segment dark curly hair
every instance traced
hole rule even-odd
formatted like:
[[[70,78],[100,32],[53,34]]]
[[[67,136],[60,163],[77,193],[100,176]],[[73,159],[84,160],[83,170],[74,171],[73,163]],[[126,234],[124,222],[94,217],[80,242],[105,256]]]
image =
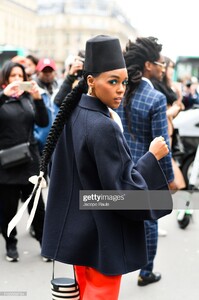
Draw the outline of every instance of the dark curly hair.
[[[135,42],[129,41],[126,46],[124,53],[124,57],[128,74],[128,83],[123,104],[127,120],[129,132],[132,134],[131,125],[131,119],[129,114],[130,110],[129,107],[131,103],[131,97],[139,85],[145,69],[145,64],[147,61],[152,62],[159,60],[160,56],[160,53],[162,49],[162,45],[157,43],[158,39],[154,37],[148,37],[144,38],[142,37],[138,37]],[[132,137],[133,139],[133,134]]]
[[[145,37],[147,38],[138,37],[135,42],[129,41],[126,46],[126,48],[124,52],[124,57],[128,73],[128,84],[126,92],[124,105],[128,105],[129,99],[133,92],[135,91],[139,84],[143,75],[145,64],[147,61],[152,62],[157,61],[160,57],[160,53],[162,49],[162,45],[157,43],[158,39],[154,37]]]

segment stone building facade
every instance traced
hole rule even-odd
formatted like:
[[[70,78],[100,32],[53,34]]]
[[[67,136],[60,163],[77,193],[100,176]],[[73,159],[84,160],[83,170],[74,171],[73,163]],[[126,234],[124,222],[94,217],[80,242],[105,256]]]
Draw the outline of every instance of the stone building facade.
[[[84,49],[86,40],[91,37],[98,34],[107,34],[117,36],[120,41],[123,48],[129,38],[135,38],[137,33],[135,29],[130,23],[128,19],[120,12],[115,0],[47,0],[49,1],[41,0],[0,0],[0,46],[10,45],[14,47],[22,47],[27,54],[31,53],[41,57],[52,57],[60,67],[63,66],[65,60],[69,54],[77,54],[78,50]]]

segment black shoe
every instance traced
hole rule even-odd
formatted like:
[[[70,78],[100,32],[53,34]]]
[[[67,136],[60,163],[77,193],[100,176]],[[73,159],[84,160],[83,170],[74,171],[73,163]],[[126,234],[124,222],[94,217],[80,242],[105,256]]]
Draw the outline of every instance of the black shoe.
[[[6,260],[10,262],[18,262],[19,260],[19,256],[16,245],[12,245],[8,247],[7,246]]]
[[[149,276],[141,276],[141,274],[138,278],[138,286],[145,286],[152,283],[158,282],[161,278],[161,274],[159,273],[153,273],[151,272]]]

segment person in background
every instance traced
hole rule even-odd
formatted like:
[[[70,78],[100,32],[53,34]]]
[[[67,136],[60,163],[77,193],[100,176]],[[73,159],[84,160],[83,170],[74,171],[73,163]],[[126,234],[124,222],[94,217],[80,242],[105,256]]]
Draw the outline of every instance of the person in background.
[[[163,77],[161,81],[154,79],[152,81],[154,88],[158,90],[163,93],[166,97],[167,101],[167,110],[168,128],[168,132],[170,140],[170,146],[173,152],[175,149],[175,145],[173,145],[173,138],[174,132],[173,119],[178,115],[180,111],[184,109],[184,106],[182,102],[182,88],[181,83],[173,81],[173,76],[175,65],[173,61],[168,57],[164,55],[164,59],[166,64],[165,71]],[[178,190],[181,189],[185,188],[186,184],[182,173],[180,169],[175,161],[173,157],[172,158],[172,165],[174,173],[175,180],[176,186]]]
[[[24,66],[26,65],[26,57],[18,55],[17,55],[11,58],[12,63],[13,62],[18,63]]]
[[[173,81],[173,76],[175,65],[173,61],[168,57],[164,55],[165,63],[166,63],[165,70],[162,80],[152,79],[152,82],[155,88],[156,89],[163,93],[166,97],[167,101],[167,110],[168,122],[169,136],[171,137],[173,133],[173,128],[172,119],[176,117],[180,111],[184,109],[184,106],[182,102],[182,83]],[[172,144],[172,140],[170,138],[170,144]]]
[[[35,125],[34,132],[35,137],[38,142],[40,153],[41,154],[43,149],[46,142],[46,139],[55,117],[55,109],[51,98],[53,97],[53,93],[57,90],[58,86],[58,84],[56,78],[56,66],[55,61],[49,58],[44,58],[40,59],[36,67],[37,76],[35,80],[40,88],[40,93],[42,96],[48,112],[49,120],[48,126],[44,128],[37,125]]]
[[[27,75],[28,80],[35,79],[36,77],[36,68],[39,61],[39,59],[35,56],[31,54],[30,54],[26,56],[25,71]]]
[[[182,101],[184,105],[185,109],[186,110],[191,109],[195,104],[198,105],[199,105],[199,101],[198,84],[198,79],[194,76],[187,80],[186,80],[184,84],[183,85],[183,97]]]
[[[39,92],[39,87],[35,81],[30,81],[29,91],[24,91],[20,84],[27,80],[25,69],[21,64],[9,61],[3,65],[0,74],[0,85],[1,89],[0,94],[0,150],[5,149],[26,142],[30,142],[30,150],[32,157],[32,161],[17,166],[4,169],[0,162],[0,199],[2,210],[3,219],[2,224],[2,233],[6,243],[6,259],[11,262],[18,261],[19,257],[17,246],[17,231],[15,227],[8,238],[7,233],[8,224],[17,211],[19,199],[28,198],[32,190],[32,184],[27,180],[39,170],[39,161],[40,157],[37,144],[34,138],[33,132],[35,123],[42,127],[48,125],[48,115],[42,98]],[[42,241],[43,227],[45,212],[44,203],[41,195],[39,199],[38,209],[40,213],[36,213],[33,222],[35,233],[35,237],[41,245]],[[30,202],[28,206],[29,212],[32,208],[33,202]]]
[[[41,159],[40,172],[45,171],[53,153],[43,239],[42,246],[42,256],[74,265],[77,279],[80,287],[80,298],[84,300],[95,299],[118,299],[121,278],[122,274],[136,270],[146,263],[147,259],[145,241],[144,220],[158,218],[170,213],[170,209],[164,211],[151,209],[141,210],[79,210],[79,190],[137,190],[162,189],[167,191],[167,204],[171,203],[171,197],[166,179],[159,164],[158,160],[168,154],[168,146],[162,137],[157,137],[151,142],[148,152],[134,165],[128,146],[120,128],[108,109],[118,109],[126,89],[128,76],[120,44],[118,38],[103,35],[99,35],[87,41],[83,77],[64,100],[49,134]],[[143,200],[150,203],[150,194],[146,193]]]
[[[47,126],[43,127],[42,125],[42,127],[37,124],[34,125],[34,136],[38,144],[40,154],[41,154],[48,134],[52,124],[54,116],[54,111],[51,104],[49,95],[46,90],[43,89],[39,87],[39,92],[42,98],[47,109],[49,121]],[[20,56],[16,56],[12,58],[12,61],[17,62],[23,65],[25,69],[27,80],[30,81],[34,79],[36,79],[36,67],[38,63],[39,59],[35,56],[31,55],[27,55],[26,57]],[[38,207],[36,214],[41,215],[43,215],[44,206],[44,202],[42,197],[42,199],[40,199],[40,204]],[[31,226],[30,231],[30,235],[34,238],[36,237],[35,228],[34,229],[35,225],[37,227],[36,223],[39,218],[35,218],[35,222]],[[23,203],[26,199],[21,194],[21,200]],[[27,210],[30,211],[30,205]],[[41,204],[42,200],[43,204]],[[37,225],[40,226],[40,224]]]
[[[52,125],[54,117],[54,113],[53,106],[50,99],[51,97],[46,89],[39,87],[39,92],[43,100],[47,110],[48,114],[49,121],[47,126],[43,127],[42,125],[42,127],[37,124],[34,125],[34,137],[38,144],[40,156],[41,154],[43,149],[46,141],[47,136]],[[36,56],[30,54],[26,56],[25,70],[27,77],[28,80],[36,79],[37,77],[37,72],[36,68],[38,64],[39,60]],[[34,227],[35,227],[35,224],[32,224],[29,231],[31,236],[35,238],[36,235]],[[39,209],[43,210],[44,204],[43,202],[43,206],[38,207],[36,214],[42,214],[42,210],[40,213]],[[27,199],[22,199],[22,203],[23,202]],[[45,260],[45,258],[42,259]]]
[[[56,70],[57,68],[54,60],[50,58],[41,58],[38,63],[36,67],[37,74],[36,81],[38,85],[48,93],[50,97],[52,96],[54,91],[58,88],[58,84],[56,78]]]
[[[128,73],[128,84],[123,103],[117,111],[121,118],[124,129],[124,134],[131,151],[132,156],[135,163],[147,152],[151,141],[157,136],[162,135],[169,146],[168,128],[166,111],[167,105],[165,96],[154,88],[151,81],[154,78],[161,81],[165,68],[165,63],[164,58],[161,54],[162,46],[155,37],[148,37],[146,38],[137,38],[135,42],[129,41],[124,52],[124,56]],[[148,263],[141,268],[138,279],[138,286],[145,286],[152,283],[157,282],[161,279],[161,274],[157,272],[153,272],[154,260],[157,252],[158,236],[158,220],[146,220],[145,225],[147,244]],[[170,153],[159,161],[168,181],[170,189],[176,189],[171,159],[171,153]]]
[[[85,56],[85,51],[81,50],[80,49],[77,56],[71,56],[71,55],[66,59],[65,63],[66,67],[65,72],[65,78],[62,84],[55,95],[54,99],[54,103],[57,107],[57,112],[67,94],[70,93],[73,88],[78,82],[82,77],[83,73],[83,67]]]

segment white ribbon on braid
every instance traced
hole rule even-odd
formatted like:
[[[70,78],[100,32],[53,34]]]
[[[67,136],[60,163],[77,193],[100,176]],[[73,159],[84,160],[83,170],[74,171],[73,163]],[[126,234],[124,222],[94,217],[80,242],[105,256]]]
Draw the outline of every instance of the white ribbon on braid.
[[[8,225],[7,234],[8,238],[11,232],[21,219],[30,201],[33,199],[33,206],[29,217],[28,220],[26,229],[28,230],[33,220],[37,207],[41,191],[41,189],[46,187],[47,186],[46,181],[43,176],[44,176],[44,172],[40,172],[39,176],[37,176],[35,175],[29,178],[29,181],[34,184],[34,187],[32,192],[28,199],[25,202],[18,211],[17,213],[9,223]]]
[[[124,131],[123,128],[123,127],[120,117],[115,111],[108,107],[110,113],[111,119],[113,119],[119,126],[122,132]]]

